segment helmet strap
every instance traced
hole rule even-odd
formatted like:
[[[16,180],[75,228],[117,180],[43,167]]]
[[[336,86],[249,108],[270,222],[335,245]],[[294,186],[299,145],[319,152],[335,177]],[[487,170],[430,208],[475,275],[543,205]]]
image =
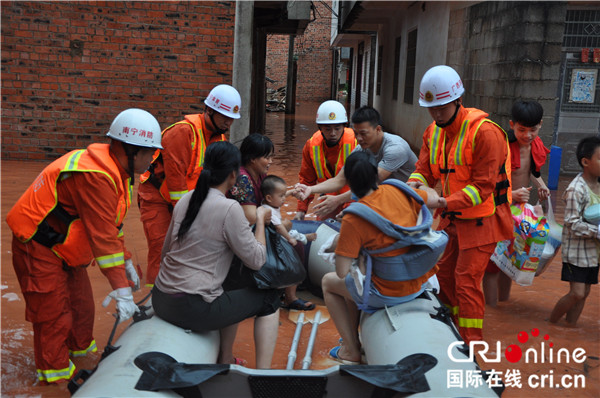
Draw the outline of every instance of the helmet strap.
[[[129,170],[129,174],[131,179],[131,182],[132,184],[135,180],[134,175],[134,156],[136,156],[132,154],[128,154],[128,161],[129,167],[128,165]]]
[[[338,140],[333,143],[327,139],[323,133],[324,132],[321,132],[323,139],[327,147],[329,147],[329,148],[337,146],[341,139],[343,134],[342,134]]]
[[[213,126],[214,130],[214,135],[221,135],[226,133],[227,131],[227,129],[224,130],[217,127],[216,122],[215,124],[214,116],[213,116],[216,111],[214,109],[207,107],[207,112],[209,108],[210,109],[212,110],[209,113],[209,117]]]
[[[138,152],[140,148],[133,145],[121,142],[121,144],[127,157],[128,163],[128,169],[127,171],[131,179],[132,184],[135,180],[134,173],[135,172],[134,159],[135,156]]]
[[[456,108],[454,113],[452,117],[445,123],[437,123],[436,121],[436,125],[441,128],[444,128],[452,124],[455,120],[457,116],[457,114],[461,106],[459,102],[456,102]]]

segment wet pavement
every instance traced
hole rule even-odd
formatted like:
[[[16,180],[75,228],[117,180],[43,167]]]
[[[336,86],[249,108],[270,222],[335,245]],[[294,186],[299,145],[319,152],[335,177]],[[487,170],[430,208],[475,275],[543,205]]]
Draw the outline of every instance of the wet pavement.
[[[560,281],[560,256],[557,256],[544,274],[536,278],[532,286],[524,287],[513,284],[511,299],[493,308],[487,307],[484,323],[484,335],[492,351],[488,358],[495,357],[496,342],[500,340],[502,353],[510,345],[519,345],[524,353],[529,347],[539,349],[546,334],[555,351],[546,350],[544,358],[538,358],[537,363],[509,363],[505,358],[499,363],[487,363],[481,368],[501,371],[504,376],[509,368],[515,377],[502,397],[600,397],[600,292],[598,286],[593,286],[576,328],[568,328],[563,320],[554,326],[546,321],[557,300],[568,291],[568,283]],[[2,377],[1,394],[8,397],[69,397],[65,383],[55,386],[39,386],[36,381],[31,326],[24,318],[24,302],[11,263],[11,233],[4,220],[9,209],[47,163],[3,161],[1,173],[1,294],[2,330],[1,373]],[[270,173],[283,177],[289,185],[296,182],[303,145],[316,129],[314,118],[318,104],[298,104],[296,116],[274,113],[267,113],[267,135],[275,142],[276,153]],[[85,358],[73,360],[78,369],[93,369],[107,343],[114,322],[112,305],[105,309],[100,304],[111,287],[98,269],[90,268],[89,273],[96,303],[95,336],[99,351]],[[125,221],[126,245],[133,254],[133,260],[145,270],[147,249],[137,207],[133,206]],[[327,357],[328,350],[337,344],[338,335],[330,318],[320,325],[313,353],[312,369],[323,369],[339,364]],[[295,326],[295,314],[283,309],[280,316],[280,328],[273,368],[284,369]],[[235,355],[246,360],[248,367],[254,367],[253,320],[246,320],[240,326],[234,350]],[[584,348],[587,358],[582,364],[556,354],[563,347],[570,353],[577,348]],[[298,369],[306,349],[311,324],[307,323],[303,329],[296,365]],[[283,217],[292,218],[296,208],[296,200],[289,198],[282,212]],[[557,221],[562,222],[563,200],[555,199]],[[559,188],[553,195],[563,192],[572,176],[561,176]],[[312,299],[316,304],[323,305],[322,300],[305,292],[298,292],[301,297]],[[577,375],[577,382],[585,381],[585,388],[567,385]],[[149,290],[145,288],[134,294],[136,301],[142,299]],[[460,388],[448,389],[448,396],[460,396]],[[530,339],[522,344],[518,334],[525,331]],[[120,324],[115,340],[126,327]],[[328,319],[326,308],[318,307]],[[532,335],[534,329],[539,329],[539,336]],[[546,384],[535,386],[537,380]]]

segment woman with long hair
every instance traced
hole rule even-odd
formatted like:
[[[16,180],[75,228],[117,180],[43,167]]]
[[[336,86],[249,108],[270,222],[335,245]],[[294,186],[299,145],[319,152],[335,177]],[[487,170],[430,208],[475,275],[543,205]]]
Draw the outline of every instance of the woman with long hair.
[[[218,363],[238,363],[232,351],[238,323],[246,318],[255,317],[256,367],[261,368],[270,368],[277,334],[279,317],[278,307],[280,303],[278,290],[261,290],[250,284],[235,290],[224,290],[223,286],[235,253],[245,266],[253,270],[259,270],[266,260],[265,224],[270,222],[270,212],[262,208],[256,209],[255,232],[253,233],[239,203],[225,196],[237,180],[241,159],[240,151],[230,142],[216,142],[207,148],[204,161],[204,168],[197,181],[196,189],[186,194],[175,206],[171,223],[164,243],[160,269],[153,291],[153,304],[156,314],[167,321],[177,326],[199,332],[220,330],[221,339]]]
[[[230,192],[231,197],[238,201],[241,205],[247,218],[251,225],[255,222],[257,209],[261,207],[263,196],[261,192],[262,181],[266,177],[268,169],[271,164],[274,153],[274,146],[271,140],[265,136],[254,132],[243,139],[240,149],[242,157],[242,166],[240,169],[240,175],[237,182]],[[301,310],[311,310],[315,308],[314,304],[297,297],[296,292],[296,285],[285,288],[284,299],[283,305],[287,308]],[[303,256],[304,246],[299,242],[295,247],[302,259]],[[286,227],[290,228],[292,223],[287,220],[281,220],[289,223]]]

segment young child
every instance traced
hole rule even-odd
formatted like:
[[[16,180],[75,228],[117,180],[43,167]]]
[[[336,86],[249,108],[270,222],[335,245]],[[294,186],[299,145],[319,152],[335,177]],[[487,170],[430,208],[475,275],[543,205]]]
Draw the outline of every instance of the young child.
[[[275,175],[268,175],[263,181],[261,185],[261,190],[263,197],[263,202],[262,206],[271,209],[271,221],[278,233],[284,237],[292,246],[296,246],[297,242],[299,241],[305,244],[309,241],[313,241],[317,238],[315,233],[307,234],[302,234],[295,230],[291,230],[292,223],[288,220],[282,220],[280,207],[284,204],[287,197],[292,194],[293,189],[287,191],[286,183],[282,178]]]
[[[292,194],[293,190],[287,190],[286,183],[282,178],[275,175],[269,175],[262,180],[261,189],[263,197],[263,202],[262,206],[271,209],[271,221],[278,233],[284,237],[292,246],[296,246],[299,241],[305,244],[309,241],[315,241],[317,236],[316,233],[303,234],[295,230],[291,230],[292,224],[290,220],[282,220],[280,207],[285,203],[286,197]],[[297,297],[296,295],[297,285],[285,288],[282,307],[290,309],[303,310],[311,310],[315,308],[315,304]]]
[[[550,152],[544,145],[538,135],[542,125],[543,109],[539,103],[534,101],[518,101],[513,104],[510,123],[511,130],[507,131],[510,147],[512,172],[511,170],[512,203],[531,203],[538,200],[545,201],[551,193],[541,177],[540,171],[546,160],[546,156]],[[494,263],[490,261],[486,270],[483,281],[483,288],[486,304],[495,307],[498,301],[508,301],[512,282],[510,277],[501,271]],[[537,190],[537,195],[530,196],[532,180]]]
[[[562,238],[562,257],[563,263],[561,280],[570,282],[570,291],[557,302],[550,316],[550,322],[555,323],[565,314],[567,325],[574,327],[582,311],[592,284],[598,284],[598,265],[600,242],[600,230],[597,223],[591,223],[583,216],[586,209],[600,202],[600,137],[593,136],[582,139],[577,146],[576,155],[583,172],[577,175],[569,185],[563,196],[566,203],[564,217],[564,224]],[[596,214],[589,218],[597,219]]]

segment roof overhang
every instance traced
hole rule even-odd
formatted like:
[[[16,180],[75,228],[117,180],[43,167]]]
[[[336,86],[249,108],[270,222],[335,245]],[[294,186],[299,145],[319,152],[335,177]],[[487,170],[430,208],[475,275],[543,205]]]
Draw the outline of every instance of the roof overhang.
[[[266,34],[298,35],[302,35],[311,20],[312,3],[309,1],[254,1],[254,23],[255,28],[264,30]]]

